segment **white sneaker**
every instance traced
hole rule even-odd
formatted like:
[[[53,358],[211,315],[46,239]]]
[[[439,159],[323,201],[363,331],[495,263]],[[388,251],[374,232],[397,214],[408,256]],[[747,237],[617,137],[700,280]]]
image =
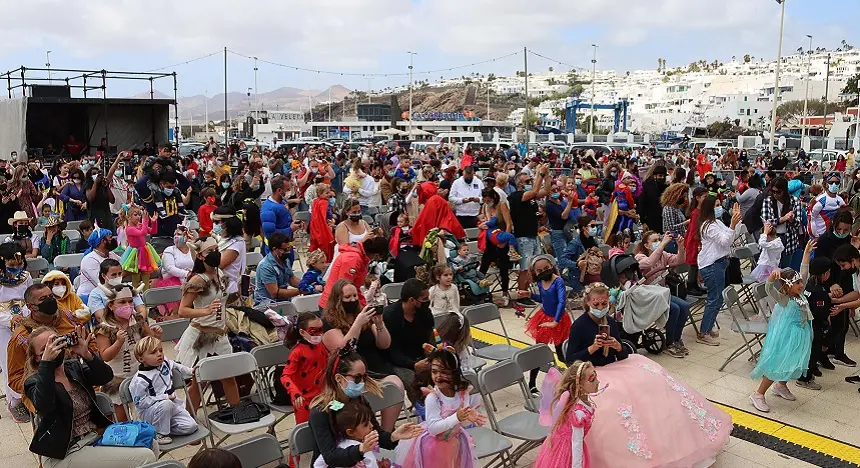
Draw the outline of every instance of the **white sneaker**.
[[[766,396],[756,393],[751,394],[749,398],[755,408],[761,412],[767,413],[771,410],[764,397]]]
[[[784,384],[779,383],[775,383],[772,388],[772,393],[777,396],[786,400],[791,401],[796,401],[796,397],[792,394],[789,388]]]
[[[172,443],[172,438],[168,435],[157,434],[155,438],[155,441],[160,445],[167,445]]]

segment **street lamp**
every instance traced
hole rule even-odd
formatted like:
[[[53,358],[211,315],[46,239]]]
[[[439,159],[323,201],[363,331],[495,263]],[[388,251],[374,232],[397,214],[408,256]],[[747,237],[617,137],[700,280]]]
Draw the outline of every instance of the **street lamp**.
[[[787,0],[776,0],[777,3],[781,5],[781,17],[779,38],[778,47],[778,54],[775,75],[775,81],[774,98],[772,107],[771,124],[769,144],[769,150],[774,151],[774,142],[776,126],[777,112],[777,108],[780,94],[779,81],[781,62],[781,56],[783,37],[785,10],[785,4]]]
[[[592,43],[593,51],[593,57],[592,62],[593,66],[592,79],[591,112],[590,122],[589,129],[589,142],[593,139],[595,104],[596,93],[595,88],[596,75],[597,53],[598,46]]]
[[[409,72],[410,74],[409,97],[409,135],[407,136],[411,137],[412,131],[413,100],[413,57],[418,53],[406,51],[410,56]]]
[[[50,59],[50,55],[52,51],[48,50],[46,53],[46,64],[49,84],[50,84],[52,83],[52,79],[50,67],[51,67]]]
[[[806,135],[806,131],[808,124],[808,98],[809,88],[810,70],[812,55],[811,56],[812,48],[812,35],[806,35],[809,39],[809,49],[807,53],[809,56],[807,63],[807,68],[805,80],[805,93],[803,115],[804,122],[802,126],[801,141],[801,148],[803,148],[804,140]]]

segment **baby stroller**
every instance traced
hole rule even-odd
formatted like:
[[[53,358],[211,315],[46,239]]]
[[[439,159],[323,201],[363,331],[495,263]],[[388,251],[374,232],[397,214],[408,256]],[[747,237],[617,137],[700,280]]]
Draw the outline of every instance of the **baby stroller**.
[[[470,273],[477,271],[480,265],[480,261],[476,261],[461,265],[463,269],[459,271],[454,271],[454,281],[460,293],[461,301],[461,305],[473,305],[490,301],[490,289],[481,285],[472,279],[469,279]],[[456,255],[456,250],[452,250],[452,255],[449,259],[449,266],[453,263],[450,260]],[[452,268],[455,268],[453,264]]]
[[[670,290],[664,286],[636,283],[643,279],[638,263],[633,256],[624,254],[614,256],[605,262],[601,274],[602,281],[612,288],[610,299],[615,305],[615,317],[620,325],[622,343],[633,352],[642,347],[652,354],[659,354],[664,350],[666,343],[666,336],[663,330],[668,320],[670,297]]]

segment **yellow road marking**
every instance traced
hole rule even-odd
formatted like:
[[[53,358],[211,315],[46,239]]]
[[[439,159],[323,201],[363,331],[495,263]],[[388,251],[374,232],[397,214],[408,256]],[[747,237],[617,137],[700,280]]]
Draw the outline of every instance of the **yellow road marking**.
[[[772,436],[784,441],[851,463],[860,465],[860,447],[849,444],[773,420],[742,410],[711,401],[718,407],[731,415],[733,424],[768,435]],[[471,326],[471,334],[474,339],[491,345],[496,344],[508,344],[504,336]],[[517,348],[522,349],[532,345],[512,338],[510,344]],[[564,368],[566,366],[556,359],[556,364]]]

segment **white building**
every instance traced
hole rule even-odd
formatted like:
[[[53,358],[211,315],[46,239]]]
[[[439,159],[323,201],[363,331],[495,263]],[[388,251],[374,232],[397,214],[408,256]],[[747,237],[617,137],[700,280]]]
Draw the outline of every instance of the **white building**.
[[[286,110],[261,110],[257,118],[256,111],[251,111],[240,113],[240,131],[247,136],[266,142],[292,140],[301,136],[303,131],[307,132],[309,128],[306,124],[303,112]]]

